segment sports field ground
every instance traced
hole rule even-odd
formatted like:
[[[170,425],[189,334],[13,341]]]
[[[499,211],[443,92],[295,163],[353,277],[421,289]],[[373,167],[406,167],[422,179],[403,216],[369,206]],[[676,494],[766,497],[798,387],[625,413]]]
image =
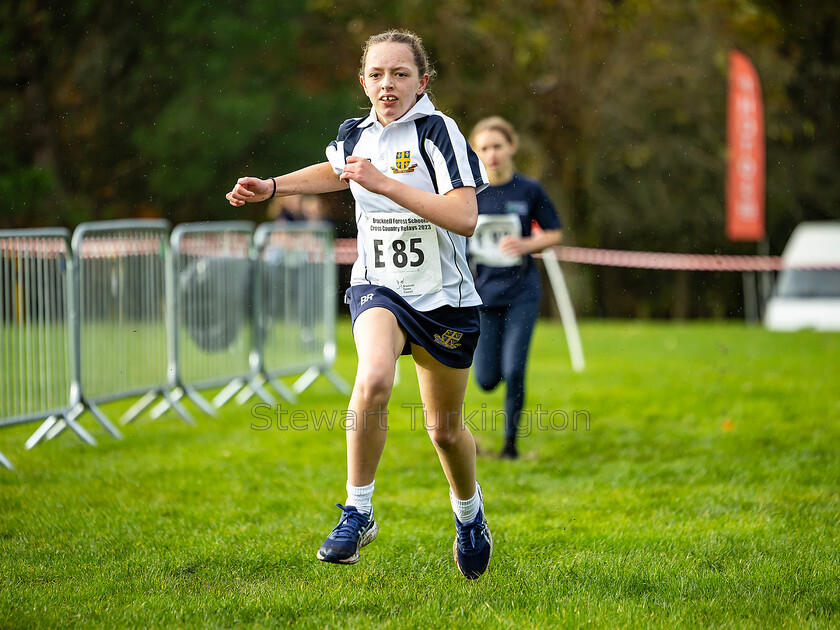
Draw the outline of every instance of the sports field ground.
[[[344,500],[345,463],[342,415],[346,399],[321,378],[294,404],[275,408],[228,405],[213,419],[194,410],[199,426],[189,427],[170,412],[155,422],[144,416],[124,429],[125,440],[113,440],[87,414],[81,421],[99,440],[95,449],[66,434],[27,453],[21,445],[36,425],[0,429],[0,449],[17,465],[16,472],[0,469],[0,627],[248,627],[359,628],[698,627],[838,627],[840,612],[840,334],[775,334],[739,323],[656,323],[632,321],[584,321],[581,330],[587,363],[584,373],[572,373],[561,326],[542,320],[537,329],[528,376],[528,434],[521,439],[522,459],[511,462],[494,457],[501,445],[502,390],[486,395],[471,383],[464,408],[480,447],[479,471],[495,545],[491,568],[478,582],[462,579],[452,560],[453,521],[445,481],[419,416],[417,387],[410,360],[401,359],[400,380],[392,400],[389,436],[373,499],[381,533],[353,567],[318,563],[314,554],[340,514],[333,504]],[[339,321],[339,373],[352,383],[355,357],[346,318]],[[105,406],[115,419],[130,401]]]

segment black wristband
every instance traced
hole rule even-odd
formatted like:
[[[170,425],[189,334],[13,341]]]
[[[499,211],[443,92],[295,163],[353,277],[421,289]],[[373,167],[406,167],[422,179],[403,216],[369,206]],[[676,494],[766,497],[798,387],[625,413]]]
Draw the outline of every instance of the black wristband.
[[[276,194],[276,180],[273,178],[271,178],[271,179],[273,186],[273,191],[271,197],[272,198],[274,198]]]

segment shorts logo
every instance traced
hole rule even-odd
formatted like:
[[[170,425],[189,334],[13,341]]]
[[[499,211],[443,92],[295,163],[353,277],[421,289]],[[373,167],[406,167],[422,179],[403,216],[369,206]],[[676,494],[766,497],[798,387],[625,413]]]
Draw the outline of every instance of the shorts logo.
[[[434,334],[434,340],[435,342],[449,349],[455,349],[461,345],[457,343],[462,337],[464,333],[447,329],[442,335]]]
[[[360,302],[360,306],[362,306],[368,301],[372,299],[374,294],[372,292],[361,297]]]
[[[396,166],[391,167],[392,172],[396,174],[409,173],[413,172],[416,168],[417,164],[411,164],[410,150],[396,152],[396,158],[395,162]]]

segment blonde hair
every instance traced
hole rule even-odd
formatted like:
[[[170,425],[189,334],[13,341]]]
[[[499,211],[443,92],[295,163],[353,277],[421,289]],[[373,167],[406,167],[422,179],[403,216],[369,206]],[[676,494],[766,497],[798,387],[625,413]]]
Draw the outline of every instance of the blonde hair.
[[[503,135],[514,148],[518,148],[518,136],[512,124],[505,119],[499,116],[491,116],[480,120],[474,127],[468,139],[472,145],[479,134],[486,131],[497,131]]]
[[[364,77],[364,71],[367,55],[371,47],[377,44],[385,42],[394,42],[408,45],[412,52],[413,57],[421,78],[427,73],[431,80],[435,75],[435,70],[431,68],[427,54],[420,37],[413,32],[392,29],[376,35],[372,36],[368,39],[363,47],[359,75]]]

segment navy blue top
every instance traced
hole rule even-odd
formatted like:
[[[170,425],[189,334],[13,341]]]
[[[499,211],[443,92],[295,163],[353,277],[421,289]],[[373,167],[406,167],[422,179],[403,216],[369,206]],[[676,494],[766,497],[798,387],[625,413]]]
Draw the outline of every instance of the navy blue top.
[[[533,220],[544,230],[561,229],[561,222],[553,204],[537,181],[515,173],[512,180],[501,186],[490,186],[477,196],[478,214],[499,214],[516,213],[521,221],[522,237],[531,235],[531,225]],[[541,296],[540,280],[537,268],[531,255],[523,255],[521,264],[513,267],[491,267],[484,265],[475,265],[475,285],[485,307],[501,307],[508,306],[515,302],[538,301]]]

